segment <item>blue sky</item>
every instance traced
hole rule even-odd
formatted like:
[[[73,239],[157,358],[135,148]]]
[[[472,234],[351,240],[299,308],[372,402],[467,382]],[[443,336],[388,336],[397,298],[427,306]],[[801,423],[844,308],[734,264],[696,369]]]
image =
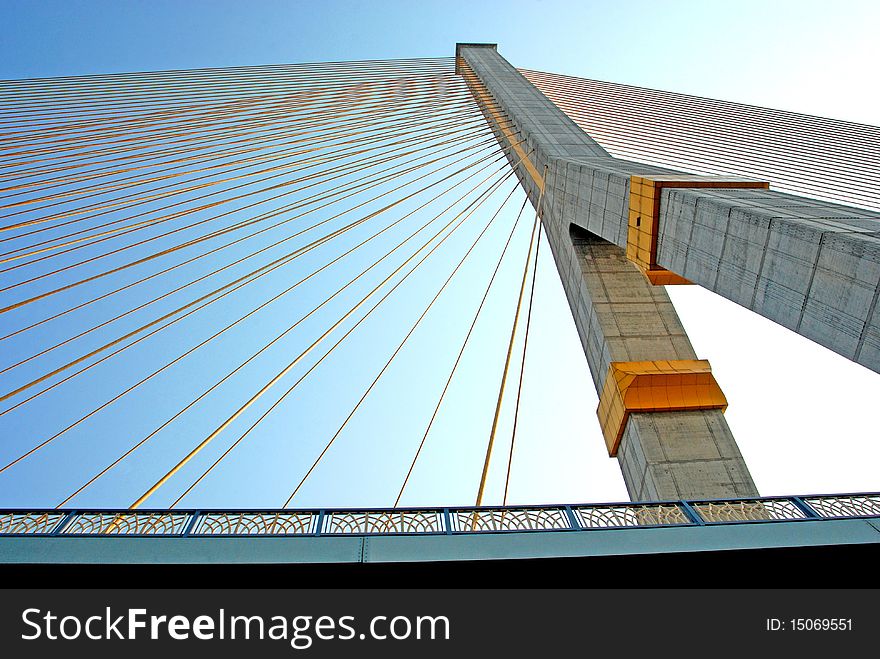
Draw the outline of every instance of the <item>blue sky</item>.
[[[0,4],[3,25],[0,79],[110,72],[246,65],[288,62],[450,56],[457,41],[498,41],[506,57],[518,66],[678,91],[875,123],[873,90],[862,75],[876,58],[877,4],[868,0],[844,0],[834,3],[812,0],[708,2],[702,0],[634,1],[486,0],[482,2],[379,0],[368,1],[212,0],[51,0],[47,1],[5,0]]]
[[[9,79],[118,72],[324,61],[450,56],[457,41],[492,41],[515,66],[670,90],[875,124],[880,123],[872,80],[880,57],[875,31],[880,15],[874,2],[517,2],[334,2],[226,1],[34,2],[2,0],[0,4],[0,78]],[[878,377],[789,332],[693,287],[671,292],[700,357],[709,358],[731,403],[727,416],[762,493],[880,490],[874,466],[880,458],[870,417],[878,391]],[[513,502],[622,500],[626,494],[615,462],[606,458],[595,418],[595,398],[552,264],[545,253],[541,262],[527,382],[512,491]],[[305,496],[308,505],[389,505],[385,489],[350,478],[355,468],[340,463]],[[412,502],[442,504],[444,479],[459,479],[456,453],[437,453],[431,474],[424,474]],[[251,488],[231,469],[196,504],[267,505],[249,496]],[[359,428],[364,435],[382,430],[389,420],[376,410]],[[474,398],[459,391],[459,424],[470,418]],[[504,474],[492,473],[490,502],[498,501]],[[784,379],[781,385],[759,374],[770,362]],[[29,473],[31,497],[47,473]],[[112,504],[114,492],[107,488],[93,503]],[[23,503],[9,488],[0,488],[5,500]],[[464,503],[469,486],[454,494],[455,503]],[[369,448],[352,449],[357,460],[366,459]],[[430,351],[429,335],[422,338],[422,349]],[[325,401],[318,391],[308,401]],[[255,470],[259,463],[240,465]]]

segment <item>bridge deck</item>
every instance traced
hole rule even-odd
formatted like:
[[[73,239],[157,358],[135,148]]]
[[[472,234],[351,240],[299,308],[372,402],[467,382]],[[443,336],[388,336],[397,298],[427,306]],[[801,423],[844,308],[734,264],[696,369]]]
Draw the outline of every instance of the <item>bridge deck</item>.
[[[865,544],[880,544],[880,494],[864,494],[775,497],[750,499],[480,508],[261,510],[218,511],[170,510],[35,511],[11,510],[0,512],[0,563],[111,564],[320,563],[399,562],[555,558]]]

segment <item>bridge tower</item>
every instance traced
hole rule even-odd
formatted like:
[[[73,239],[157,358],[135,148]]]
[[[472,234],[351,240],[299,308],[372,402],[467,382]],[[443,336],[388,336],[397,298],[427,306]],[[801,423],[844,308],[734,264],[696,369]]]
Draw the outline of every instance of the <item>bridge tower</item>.
[[[699,361],[663,284],[684,281],[653,269],[640,270],[628,257],[626,247],[632,171],[651,181],[667,171],[616,160],[508,63],[492,44],[457,44],[457,69],[466,79],[502,143],[518,144],[507,152],[522,185],[539,212],[600,400],[598,412],[609,454],[618,459],[628,492],[633,500],[742,497],[759,494],[722,412],[726,402],[706,360]],[[646,216],[638,221],[639,230],[651,220]]]
[[[629,494],[635,500],[756,496],[757,490],[722,412],[727,402],[706,360],[699,360],[663,286],[695,282],[878,372],[880,365],[876,348],[878,244],[861,229],[828,222],[842,207],[771,191],[766,182],[747,178],[691,175],[613,157],[499,54],[494,44],[459,44],[456,48],[456,69],[466,80],[503,146],[525,191],[540,214],[600,400],[598,414],[610,456],[617,456]],[[855,218],[877,219],[876,214],[848,208]],[[798,210],[783,218],[778,210],[784,203]]]

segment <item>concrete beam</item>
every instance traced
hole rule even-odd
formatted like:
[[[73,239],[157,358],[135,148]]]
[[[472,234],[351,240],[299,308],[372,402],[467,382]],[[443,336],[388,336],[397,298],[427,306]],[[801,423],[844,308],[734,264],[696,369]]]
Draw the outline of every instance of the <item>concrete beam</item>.
[[[880,214],[768,190],[705,190],[676,189],[662,192],[657,263],[874,371],[880,373],[880,310],[876,307],[880,290]]]

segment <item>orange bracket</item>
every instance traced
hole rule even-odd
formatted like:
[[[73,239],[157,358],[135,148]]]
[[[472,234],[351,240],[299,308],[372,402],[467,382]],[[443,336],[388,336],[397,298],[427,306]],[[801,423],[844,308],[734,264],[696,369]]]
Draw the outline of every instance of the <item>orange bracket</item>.
[[[674,360],[660,361],[611,362],[601,395],[597,412],[610,457],[615,457],[629,416],[633,412],[651,412],[708,409],[727,409],[727,400],[712,374],[708,360]]]
[[[653,176],[642,176],[632,175],[630,183],[630,206],[628,222],[627,258],[638,266],[653,285],[691,284],[692,282],[657,265],[657,238],[659,227],[660,204],[662,188],[769,188],[768,182],[734,177],[685,175]]]

